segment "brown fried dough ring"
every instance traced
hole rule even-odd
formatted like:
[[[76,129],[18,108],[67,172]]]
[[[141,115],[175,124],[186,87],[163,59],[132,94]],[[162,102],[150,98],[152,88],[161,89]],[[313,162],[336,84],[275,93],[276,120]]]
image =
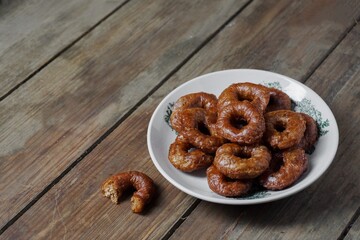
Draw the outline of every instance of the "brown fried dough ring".
[[[112,176],[105,180],[101,188],[102,193],[105,197],[110,198],[112,202],[118,204],[123,192],[132,187],[136,189],[131,199],[131,208],[134,213],[138,213],[142,212],[146,204],[150,202],[153,197],[155,193],[155,186],[151,178],[145,174],[137,171],[129,171],[125,172],[122,172]]]
[[[178,99],[175,104],[173,108],[173,111],[190,108],[203,108],[207,111],[213,112],[215,111],[216,113],[217,100],[216,96],[213,94],[208,93],[204,92],[199,92],[195,93],[191,93],[183,96]]]
[[[186,139],[186,138],[181,135],[179,135],[174,142],[170,145],[168,157],[169,160],[175,168],[185,172],[191,172],[202,168],[207,167],[212,164],[213,160],[213,156],[207,154],[201,150],[193,147]]]
[[[268,112],[279,110],[291,110],[291,100],[289,96],[287,94],[280,90],[273,88],[268,88],[268,90],[270,94],[270,99],[265,111]]]
[[[234,197],[241,196],[247,193],[250,189],[252,185],[252,181],[242,180],[233,180],[227,179],[225,175],[220,172],[214,165],[212,165],[206,170],[208,184],[210,189],[216,193],[223,196],[230,197]]]
[[[220,147],[225,141],[225,139],[220,137],[214,136],[216,135],[215,130],[215,125],[210,124],[205,110],[201,108],[193,108],[189,109],[185,109],[178,114],[180,115],[183,128],[181,133],[189,142],[191,144],[195,147],[200,149],[207,153],[215,153],[218,147]]]
[[[260,176],[260,184],[266,188],[270,190],[280,190],[290,186],[306,171],[308,164],[308,159],[303,149],[296,148],[294,149],[286,150],[281,154],[277,154],[273,155],[272,161],[283,162],[278,170],[271,169]],[[276,164],[271,163],[274,167]]]
[[[218,102],[218,109],[220,109],[227,105],[232,103],[246,100],[250,102],[255,106],[263,113],[268,104],[270,97],[270,95],[266,87],[262,86],[262,85],[246,82],[244,83],[236,83],[231,85],[222,92],[219,97]]]
[[[306,126],[305,121],[301,114],[288,110],[276,110],[278,111],[269,112],[265,114],[266,129],[264,134],[264,138],[265,142],[269,144],[272,148],[277,149],[284,149],[292,147],[300,143],[305,131]]]
[[[304,135],[300,142],[298,146],[299,147],[304,149],[306,153],[312,153],[314,146],[318,139],[318,129],[316,121],[310,116],[304,113],[300,113],[303,117],[306,123],[306,129],[304,133]]]
[[[264,146],[241,146],[237,144],[233,143],[228,143],[223,145],[217,150],[214,161],[213,163],[218,170],[226,176],[233,179],[245,179],[254,178],[258,176],[264,172],[269,166],[271,158],[271,154],[268,149]]]
[[[191,108],[203,108],[207,112],[209,124],[216,122],[217,110],[217,99],[215,95],[203,92],[199,92],[197,93],[191,93],[183,96],[178,99],[174,105],[172,113],[170,117],[170,123],[173,129],[178,132],[181,132],[182,128],[182,123],[181,118],[178,114],[183,110]]]
[[[252,144],[258,142],[262,138],[265,128],[265,123],[264,118],[262,113],[248,101],[243,101],[227,105],[218,113],[218,117],[216,125],[219,134],[232,142],[236,142],[240,144]]]
[[[174,111],[171,113],[170,120],[170,124],[173,129],[178,133],[179,133],[183,130],[183,126],[182,122],[183,122],[182,118],[182,114],[186,109],[184,110]]]

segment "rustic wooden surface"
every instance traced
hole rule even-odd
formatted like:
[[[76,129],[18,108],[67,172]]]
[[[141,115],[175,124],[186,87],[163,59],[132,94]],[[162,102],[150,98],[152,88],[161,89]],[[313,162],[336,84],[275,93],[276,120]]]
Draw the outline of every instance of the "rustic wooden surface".
[[[132,108],[137,106],[151,89],[160,84],[167,75],[198,48],[219,27],[239,9],[244,5],[245,1],[227,1],[228,6],[218,1],[207,1],[206,7],[198,7],[204,5],[204,1],[186,1],[170,3],[166,0],[151,1],[145,6],[143,1],[131,1],[90,33],[66,51],[19,89],[0,102],[0,117],[3,129],[0,134],[1,158],[1,185],[3,193],[2,198],[0,222],[2,226],[18,213],[70,166],[83,158],[84,154],[98,144],[109,129],[119,121],[121,122]],[[23,174],[14,175],[11,169],[16,169]],[[182,18],[185,12],[191,14],[186,19]],[[174,25],[184,26],[173,29]]]
[[[344,239],[348,240],[359,239],[360,239],[360,222],[359,218],[358,218],[357,218],[357,219],[355,223],[351,226],[350,230],[347,235],[346,235]],[[356,215],[358,216],[356,217],[359,217],[359,214]]]
[[[8,1],[0,6],[0,52],[1,56],[0,61],[0,98],[2,98],[23,82],[30,78],[38,71],[48,64],[64,50],[85,35],[104,19],[123,4],[125,0],[112,0],[105,3],[95,0],[64,1],[48,0],[26,1],[20,0],[18,1]]]
[[[0,4],[0,33],[7,32],[6,37],[0,39],[0,55],[15,57],[1,66],[0,81],[3,97],[0,103],[0,239],[90,239],[94,238],[109,239],[312,239],[359,239],[360,178],[358,156],[360,113],[357,107],[360,103],[360,30],[359,26],[360,6],[358,1],[179,1],[158,0],[154,1],[89,1],[82,7],[84,1],[76,0],[59,8],[44,1],[19,1],[3,4],[8,10],[5,15]],[[146,145],[146,129],[152,113],[161,99],[180,84],[203,73],[230,68],[257,68],[277,72],[299,80],[315,90],[330,106],[338,122],[340,133],[339,149],[333,164],[323,177],[307,189],[289,198],[270,203],[253,206],[227,206],[200,201],[178,190],[165,180],[152,164]],[[117,206],[101,196],[99,189],[101,182],[110,174],[129,169],[144,171],[156,181],[159,195],[143,215],[131,214],[129,197]],[[82,11],[86,8],[102,8],[87,22],[89,16]],[[48,34],[55,34],[60,40],[43,39]],[[14,75],[4,75],[10,69],[22,69]],[[39,56],[32,53],[41,46],[44,50]],[[19,25],[22,19],[27,19],[29,27]],[[41,15],[43,19],[32,19],[33,15]],[[18,31],[9,31],[12,26]]]

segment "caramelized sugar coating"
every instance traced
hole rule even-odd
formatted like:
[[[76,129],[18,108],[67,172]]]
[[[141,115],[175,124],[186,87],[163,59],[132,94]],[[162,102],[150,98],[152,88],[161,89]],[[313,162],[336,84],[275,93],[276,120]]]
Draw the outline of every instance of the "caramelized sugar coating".
[[[300,142],[298,146],[299,147],[304,149],[306,153],[312,153],[314,146],[317,141],[319,136],[318,133],[318,127],[316,122],[313,118],[308,115],[304,113],[300,113],[303,117],[306,123],[306,129],[304,133],[304,135]]]
[[[291,100],[289,96],[285,93],[282,91],[275,88],[268,88],[269,93],[270,95],[270,99],[265,111],[268,112],[279,110],[291,110]]]
[[[247,179],[254,178],[258,176],[264,172],[269,166],[271,158],[271,154],[269,150],[264,146],[241,146],[235,143],[228,143],[223,145],[217,150],[215,158],[213,163],[218,170],[226,176],[233,179]]]
[[[254,183],[259,181],[266,188],[273,190],[278,190],[286,188],[293,184],[303,173],[307,168],[308,160],[304,152],[311,153],[318,138],[318,128],[316,122],[308,115],[291,111],[291,100],[289,96],[280,90],[246,82],[232,84],[221,93],[218,100],[215,95],[202,92],[188,94],[180,97],[175,104],[170,120],[171,125],[179,134],[174,143],[170,144],[169,155],[169,160],[179,170],[189,172],[207,167],[207,178],[210,189],[223,196],[232,197],[241,196],[247,193]]]
[[[205,110],[201,108],[193,108],[189,109],[185,109],[178,114],[181,116],[182,128],[181,135],[185,137],[189,143],[207,153],[215,153],[218,147],[225,143],[225,139],[221,137],[217,137],[215,126],[215,124],[211,124],[209,121]]]
[[[182,111],[186,109],[197,108],[201,108],[206,111],[207,117],[209,124],[216,122],[217,110],[217,99],[215,95],[203,92],[199,92],[197,93],[193,93],[185,95],[179,98],[174,105],[172,113],[170,117],[170,123],[174,130],[181,133],[182,129],[182,119],[179,115]]]
[[[242,180],[231,180],[229,179],[223,174],[213,165],[212,165],[206,170],[208,184],[210,189],[216,193],[223,196],[230,197],[234,197],[241,196],[247,193],[250,189],[252,185],[252,181]]]
[[[254,105],[247,101],[243,101],[226,105],[218,114],[218,118],[216,124],[218,132],[221,136],[233,142],[241,144],[253,144],[258,142],[262,137],[265,130],[265,121],[263,115]]]
[[[179,135],[174,142],[170,145],[169,152],[168,156],[169,160],[174,167],[182,171],[187,172],[191,172],[203,168],[207,167],[212,164],[213,160],[213,156],[205,153],[201,150],[196,148],[192,145],[181,135]]]
[[[273,154],[273,160],[272,158],[271,168],[269,169],[260,176],[260,181],[261,185],[270,190],[281,190],[290,186],[306,171],[308,164],[308,159],[306,155],[304,150],[299,148],[293,148],[285,151],[281,153]]]
[[[144,209],[146,204],[150,202],[153,197],[155,193],[155,186],[152,179],[145,174],[137,171],[129,171],[125,172],[122,172],[115,175],[111,176],[103,182],[101,189],[102,194],[116,204],[118,204],[123,193],[130,188],[134,188],[136,190],[133,195],[131,199],[131,208],[134,213],[141,213]]]
[[[280,110],[276,111],[265,113],[266,131],[265,129],[264,139],[266,143],[270,145],[274,149],[284,149],[292,147],[300,143],[305,131],[306,127],[306,123],[304,119],[301,114],[288,110]]]
[[[247,82],[243,83],[236,83],[231,85],[222,92],[219,97],[218,102],[218,107],[220,109],[229,104],[245,101],[249,101],[262,112],[264,112],[266,107],[268,104],[270,97],[269,92],[266,87],[262,86],[262,85]]]
[[[198,92],[196,93],[191,93],[183,96],[178,99],[175,104],[173,108],[173,112],[174,111],[190,108],[202,108],[206,110],[207,111],[213,112],[215,111],[216,112],[217,101],[217,97],[213,94],[202,92]]]

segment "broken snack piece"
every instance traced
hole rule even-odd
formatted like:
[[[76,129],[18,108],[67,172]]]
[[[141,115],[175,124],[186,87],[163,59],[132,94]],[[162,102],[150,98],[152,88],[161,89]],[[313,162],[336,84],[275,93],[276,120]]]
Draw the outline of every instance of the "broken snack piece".
[[[151,178],[145,174],[137,171],[129,171],[125,172],[121,172],[110,177],[105,180],[101,187],[101,191],[104,196],[111,199],[112,203],[119,204],[120,198],[126,190],[133,188],[136,190],[133,195],[131,199],[131,208],[134,213],[141,213],[144,209],[146,204],[150,202],[153,197],[155,193],[155,186]]]

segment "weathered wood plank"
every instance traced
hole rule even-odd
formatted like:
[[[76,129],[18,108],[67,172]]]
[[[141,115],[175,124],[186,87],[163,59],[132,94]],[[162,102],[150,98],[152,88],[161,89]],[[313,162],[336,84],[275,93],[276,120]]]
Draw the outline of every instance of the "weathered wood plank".
[[[358,218],[351,227],[349,231],[345,237],[344,239],[347,240],[353,240],[360,239],[360,218]]]
[[[78,158],[108,130],[145,96],[150,90],[158,84],[175,68],[183,61],[229,18],[245,4],[246,0],[220,1],[207,1],[203,0],[193,1],[169,1],[165,0],[149,1],[132,0],[50,64],[32,79],[0,103],[0,187],[1,191],[0,218],[0,227],[5,225],[13,217],[28,203]]]
[[[318,9],[317,4],[299,3],[287,1],[259,1],[251,4],[212,41],[162,86],[146,101],[56,185],[8,229],[0,236],[5,239],[13,237],[21,239],[30,235],[39,238],[58,238],[63,237],[84,238],[100,236],[104,238],[122,238],[126,237],[136,239],[147,238],[160,239],[195,200],[189,196],[178,191],[162,178],[153,165],[147,152],[146,141],[147,124],[155,107],[165,95],[180,84],[199,74],[220,69],[219,62],[222,68],[241,67],[246,63],[247,54],[256,48],[259,53],[268,51],[277,52],[275,56],[254,55],[247,67],[265,68],[303,80],[322,59],[327,52],[351,24],[351,20],[340,22],[333,18],[338,9],[332,9],[332,14],[323,14],[312,28],[299,28],[295,31],[289,31],[297,21],[305,21],[299,13],[305,10],[312,11]],[[110,174],[127,169],[136,169],[148,173],[158,185],[160,191],[157,200],[144,215],[138,216],[130,212],[128,198],[119,206],[113,205],[101,196],[98,185]],[[184,223],[188,228],[182,226],[180,230],[188,231],[187,235],[180,235],[183,239],[210,238],[212,233],[218,238],[222,234],[215,229],[230,229],[237,224],[230,216],[247,216],[250,220],[252,212],[241,212],[246,208],[209,204],[206,208],[202,207],[201,220],[193,214]],[[310,48],[318,54],[301,55],[296,48],[284,48],[279,39],[291,46],[298,44],[306,51]],[[264,212],[276,205],[280,211],[283,201],[248,208],[255,210],[260,207]],[[286,68],[279,64],[270,64],[279,59],[285,59],[290,68]],[[251,39],[244,39],[238,32],[249,32],[254,28]],[[251,219],[260,228],[268,223],[259,219]],[[188,220],[195,218],[199,221],[194,225],[188,224]],[[226,56],[238,56],[226,61]],[[203,228],[208,234],[201,235]],[[307,33],[318,31],[318,35]],[[303,64],[295,64],[302,60]],[[53,213],[49,220],[49,212]],[[321,6],[327,3],[321,1]],[[216,221],[216,226],[210,223]],[[323,44],[314,44],[315,41]]]
[[[338,122],[340,133],[340,144],[336,159],[325,175],[311,187],[306,190],[287,199],[271,203],[254,206],[224,206],[203,202],[198,206],[175,233],[171,239],[187,239],[187,237],[211,239],[331,239],[338,238],[359,206],[360,194],[360,189],[358,184],[360,176],[358,158],[360,151],[358,147],[360,143],[359,135],[360,109],[355,107],[360,104],[360,28],[358,24],[344,40],[306,83],[310,87],[316,91],[329,105],[332,109]],[[202,231],[197,228],[201,224],[206,224],[206,228]],[[356,228],[354,228],[354,236],[356,236]]]
[[[85,33],[107,15],[122,4],[125,0],[104,1],[90,0],[80,0],[76,1],[68,0],[64,1],[48,0],[40,0],[24,1],[12,1],[0,6],[0,97],[4,96],[9,91],[30,76],[50,60],[63,49]]]
[[[65,176],[65,179],[55,186],[55,189],[44,196],[45,201],[33,207],[36,215],[42,216],[49,215],[45,218],[37,217],[26,223],[21,228],[11,227],[0,237],[9,238],[14,237],[21,239],[31,236],[35,239],[56,239],[60,238],[85,239],[101,237],[103,239],[160,239],[161,235],[180,217],[182,213],[192,202],[192,198],[174,188],[163,179],[152,164],[146,149],[146,123],[150,118],[153,109],[141,107],[141,112],[127,121],[118,128],[120,134],[112,134],[110,138],[102,143],[93,151],[86,164],[79,169],[75,169]],[[157,183],[158,196],[154,203],[149,206],[148,210],[142,215],[132,214],[130,207],[130,197],[125,197],[120,205],[115,205],[101,195],[100,190],[101,182],[109,175],[118,172],[133,169],[145,172]],[[47,207],[41,207],[44,203]]]

